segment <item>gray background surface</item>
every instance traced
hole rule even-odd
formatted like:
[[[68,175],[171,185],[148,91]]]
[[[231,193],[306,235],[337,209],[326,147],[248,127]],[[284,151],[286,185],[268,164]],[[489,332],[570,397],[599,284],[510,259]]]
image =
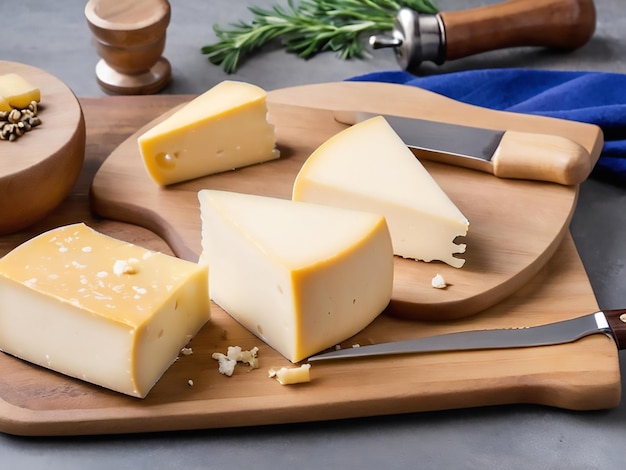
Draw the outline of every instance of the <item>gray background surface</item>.
[[[288,468],[309,469],[381,468],[390,469],[424,468],[511,469],[614,469],[626,467],[626,404],[612,410],[581,413],[530,405],[506,406],[321,423],[142,435],[71,438],[22,438],[0,434],[0,468],[45,469],[110,468],[200,469]],[[162,93],[200,93],[226,78],[248,81],[270,90],[294,85],[341,80],[368,72],[398,69],[391,50],[374,51],[368,60],[341,61],[332,54],[324,54],[306,62],[271,46],[246,62],[237,74],[227,76],[200,53],[200,47],[215,40],[211,25],[250,19],[248,5],[267,6],[277,3],[270,0],[173,0],[165,54],[173,66],[173,81]],[[35,65],[61,78],[79,97],[104,95],[95,81],[94,68],[98,60],[84,16],[85,0],[0,0],[0,59]],[[623,286],[626,257],[626,192],[624,188],[590,178],[582,187],[571,230],[601,308],[626,307],[626,291]],[[426,65],[419,74],[431,74],[476,68],[509,67],[626,72],[624,53],[626,33],[626,4],[621,0],[595,0],[598,14],[596,34],[585,47],[567,54],[535,48],[525,48],[487,53],[437,67]],[[438,0],[440,10],[459,10],[497,2],[474,0]]]

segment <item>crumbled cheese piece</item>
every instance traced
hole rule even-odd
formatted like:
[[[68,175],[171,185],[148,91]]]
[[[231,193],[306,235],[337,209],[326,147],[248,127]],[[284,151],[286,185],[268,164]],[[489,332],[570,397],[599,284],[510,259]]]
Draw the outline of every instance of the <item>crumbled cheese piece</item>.
[[[190,387],[193,387],[194,383],[192,379],[189,379],[188,382],[187,382]]]
[[[229,346],[227,352],[227,357],[236,361],[245,363],[251,366],[251,368],[258,368],[258,359],[256,356],[258,352],[258,347],[255,347],[248,351],[244,351],[238,346]]]
[[[446,288],[447,284],[445,280],[442,275],[438,274],[436,274],[432,279],[431,284],[433,288],[442,289]]]
[[[185,356],[189,356],[193,354],[193,351],[191,347],[185,347],[181,349],[181,354]]]
[[[113,271],[115,275],[120,276],[123,274],[136,274],[136,268],[135,264],[139,261],[136,259],[129,259],[127,260],[116,260],[113,267]]]
[[[254,347],[250,350],[242,350],[242,348],[238,346],[229,346],[227,350],[227,354],[225,355],[221,353],[213,353],[212,358],[219,361],[219,372],[228,376],[232,376],[234,369],[238,362],[247,363],[251,369],[255,369],[259,367],[259,362],[257,357],[258,347]]]
[[[293,367],[289,368],[285,367],[278,369],[270,368],[267,375],[271,378],[276,378],[281,385],[287,385],[310,382],[310,372],[311,364],[304,364],[299,367]]]
[[[235,367],[238,362],[229,358],[225,355],[221,353],[213,353],[212,358],[218,361],[219,373],[228,376],[232,376]]]

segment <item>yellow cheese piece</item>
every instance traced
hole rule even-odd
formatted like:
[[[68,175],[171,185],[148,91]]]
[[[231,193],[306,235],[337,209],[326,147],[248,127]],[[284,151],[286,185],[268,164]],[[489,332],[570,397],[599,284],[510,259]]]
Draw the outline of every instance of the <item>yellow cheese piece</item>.
[[[283,366],[279,369],[270,369],[269,374],[269,378],[275,378],[282,385],[289,385],[310,382],[310,372],[311,364],[302,364],[301,366],[288,368]]]
[[[211,274],[209,282],[212,299],[245,327],[292,362],[297,362],[354,335],[370,323],[383,311],[390,301],[393,281],[393,255],[390,237],[384,218],[376,214],[260,196],[213,190],[201,190],[199,194],[202,222],[202,251],[200,262],[208,264]]]
[[[146,169],[154,181],[160,185],[167,185],[270,160],[278,158],[279,154],[275,147],[275,136],[274,127],[267,120],[266,92],[257,86],[241,82],[231,81],[223,81],[195,99],[166,119],[147,131],[138,138],[139,147]]]
[[[27,241],[0,259],[0,349],[7,353],[61,373],[132,396],[144,397],[176,358],[179,352],[209,319],[208,272],[206,267],[149,250],[103,235],[81,223],[54,229]]]
[[[0,75],[0,111],[10,111],[14,108],[22,109],[27,108],[32,101],[40,102],[40,89],[32,85],[25,79],[21,76],[15,73]]]
[[[426,261],[440,260],[454,267],[461,267],[465,260],[458,258],[454,254],[465,253],[466,244],[456,244],[456,238],[467,234],[469,222],[381,115],[348,128],[332,137],[320,146],[305,162],[294,182],[292,198],[297,201],[307,201],[375,212],[385,216],[391,233],[395,254],[403,257]]]

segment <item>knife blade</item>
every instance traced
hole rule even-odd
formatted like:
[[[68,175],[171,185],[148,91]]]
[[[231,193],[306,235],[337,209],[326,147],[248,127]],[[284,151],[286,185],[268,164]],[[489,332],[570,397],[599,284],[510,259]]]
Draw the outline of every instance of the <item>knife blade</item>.
[[[612,338],[620,350],[626,348],[626,308],[600,311],[579,317],[537,326],[514,328],[472,330],[406,340],[342,349],[312,356],[307,359],[311,362],[317,361],[392,355],[443,352],[521,348],[556,345],[574,342],[584,337],[596,334],[604,334]]]
[[[570,139],[555,135],[507,130],[497,130],[391,115],[382,115],[393,129],[418,158],[469,168],[490,173],[501,178],[525,179],[551,182],[566,185],[574,185],[583,182],[589,175],[593,167],[591,156],[584,147]],[[357,111],[335,110],[333,114],[337,122],[352,125],[380,114]]]

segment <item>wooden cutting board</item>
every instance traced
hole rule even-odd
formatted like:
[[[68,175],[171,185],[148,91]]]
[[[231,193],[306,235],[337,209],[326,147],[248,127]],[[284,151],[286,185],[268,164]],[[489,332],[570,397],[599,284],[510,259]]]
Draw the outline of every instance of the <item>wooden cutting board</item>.
[[[562,134],[583,145],[596,163],[603,137],[596,126],[517,114],[507,114],[466,105],[417,88],[390,84],[352,82],[306,86],[270,92],[269,117],[276,127],[278,146],[282,154],[279,160],[206,177],[164,188],[157,186],[148,176],[138,151],[137,137],[156,122],[151,122],[133,134],[108,157],[96,176],[92,188],[93,209],[102,216],[141,225],[161,235],[181,258],[197,261],[200,251],[200,217],[197,196],[198,189],[212,188],[290,198],[293,182],[303,162],[324,141],[346,127],[333,119],[332,109],[350,109],[404,115],[491,128]],[[396,257],[392,301],[387,313],[414,319],[444,320],[469,316],[499,302],[525,284],[553,254],[566,232],[576,201],[577,187],[531,181],[503,179],[473,170],[425,161],[426,167],[470,221],[465,266],[460,270],[439,262],[427,263]],[[446,290],[432,289],[431,278],[440,273],[449,284]]]
[[[514,403],[534,403],[577,410],[603,409],[618,406],[621,397],[618,355],[613,341],[600,334],[568,345],[512,350],[444,353],[313,364],[311,383],[284,387],[266,376],[268,368],[288,365],[287,361],[246,331],[218,307],[213,307],[211,321],[192,342],[193,355],[182,357],[169,369],[144,401],[128,397],[53,373],[0,353],[0,432],[23,435],[72,435],[143,432],[246,426],[314,421]],[[344,343],[343,347],[472,329],[529,326],[585,314],[599,308],[570,235],[566,233],[554,254],[526,284],[500,302],[474,316],[443,322],[409,321],[384,314],[360,334]],[[78,185],[57,212],[30,231],[0,238],[0,254],[45,229],[82,220],[108,234],[154,249],[168,249],[145,229],[89,216],[86,190],[103,159],[140,126],[190,97],[144,96],[80,99],[87,121],[87,158]],[[239,366],[232,378],[220,375],[211,354],[216,351],[224,352],[228,346],[259,347],[260,369],[251,371]]]
[[[517,403],[532,403],[577,410],[603,409],[617,406],[621,398],[618,356],[615,344],[605,335],[596,335],[568,345],[511,350],[426,354],[353,361],[332,361],[312,364],[311,383],[284,387],[268,377],[268,368],[289,365],[275,351],[260,342],[216,306],[210,322],[191,343],[193,355],[181,357],[166,373],[144,400],[128,397],[50,372],[6,355],[0,355],[0,432],[21,435],[71,435],[108,434],[217,428],[303,422]],[[473,317],[448,323],[425,323],[384,316],[343,346],[402,339],[462,330],[498,327],[522,327],[584,314],[597,308],[592,291],[569,234],[549,262],[520,290],[497,305]],[[211,355],[215,351],[224,352],[229,345],[238,345],[244,348],[259,347],[260,368],[252,371],[239,365],[232,377],[221,376]]]

